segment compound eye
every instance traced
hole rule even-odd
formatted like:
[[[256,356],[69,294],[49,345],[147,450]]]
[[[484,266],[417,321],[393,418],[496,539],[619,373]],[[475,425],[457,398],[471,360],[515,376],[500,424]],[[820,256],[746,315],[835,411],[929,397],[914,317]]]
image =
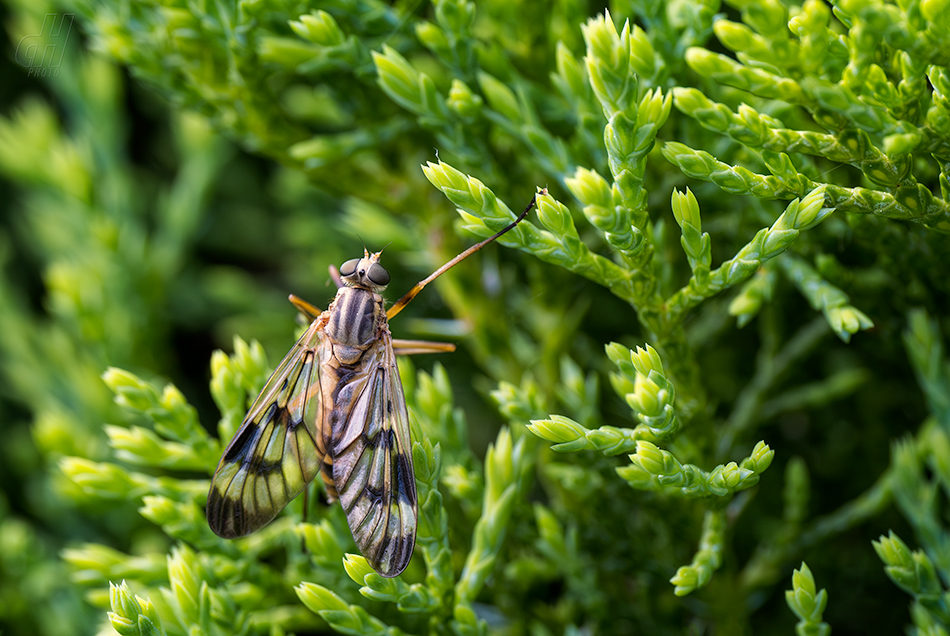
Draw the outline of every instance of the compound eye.
[[[386,269],[377,263],[373,263],[370,267],[367,274],[368,277],[371,282],[376,285],[383,286],[387,285],[390,281],[390,275]]]
[[[344,262],[340,268],[340,275],[344,277],[348,277],[353,275],[356,271],[358,265],[361,259],[357,258]]]

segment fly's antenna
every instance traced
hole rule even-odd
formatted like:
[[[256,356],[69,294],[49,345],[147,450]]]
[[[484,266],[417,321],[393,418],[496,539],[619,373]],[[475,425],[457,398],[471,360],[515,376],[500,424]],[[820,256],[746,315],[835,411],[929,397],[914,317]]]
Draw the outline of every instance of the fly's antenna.
[[[512,229],[527,216],[536,203],[537,196],[536,194],[526,208],[516,220],[492,236],[470,247],[443,265],[429,276],[415,285],[402,297],[393,304],[387,312],[387,319],[390,320],[396,315],[428,284],[461,261],[484,247]],[[547,188],[541,190],[538,194],[547,195]]]

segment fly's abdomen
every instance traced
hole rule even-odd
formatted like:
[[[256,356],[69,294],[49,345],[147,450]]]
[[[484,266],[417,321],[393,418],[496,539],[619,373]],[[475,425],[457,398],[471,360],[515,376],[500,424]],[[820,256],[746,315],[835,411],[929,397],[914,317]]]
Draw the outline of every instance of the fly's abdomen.
[[[376,324],[379,306],[381,302],[373,292],[361,288],[345,287],[338,292],[325,332],[332,342],[334,355],[343,365],[351,365],[357,363],[364,352],[376,338]]]

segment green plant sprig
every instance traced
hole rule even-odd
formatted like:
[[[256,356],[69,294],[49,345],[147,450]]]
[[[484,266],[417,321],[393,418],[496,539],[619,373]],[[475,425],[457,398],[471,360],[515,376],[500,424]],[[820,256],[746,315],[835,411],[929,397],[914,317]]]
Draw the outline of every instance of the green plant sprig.
[[[382,621],[374,617],[361,606],[347,603],[344,599],[329,589],[319,584],[305,581],[299,584],[296,589],[298,596],[303,604],[313,612],[317,614],[333,629],[339,633],[355,636],[367,635],[374,636],[402,636],[404,632],[394,627],[387,625]]]
[[[110,604],[112,609],[108,614],[108,618],[114,629],[123,636],[166,636],[167,633],[162,626],[162,622],[153,604],[147,598],[143,598],[133,594],[126,582],[122,581],[119,585],[110,583]]]
[[[697,268],[686,286],[672,295],[666,303],[674,321],[681,319],[687,311],[703,300],[746,280],[754,274],[762,263],[784,252],[799,236],[801,232],[809,229],[820,223],[833,212],[834,208],[824,207],[825,197],[824,187],[820,187],[811,192],[800,201],[796,199],[792,201],[771,227],[760,230],[751,241],[741,248],[735,256],[707,274],[705,269]],[[687,253],[701,255],[704,249],[698,228],[683,219],[683,242]]]
[[[651,271],[654,248],[651,237],[652,229],[646,207],[647,190],[644,186],[647,157],[654,145],[657,133],[669,116],[672,100],[659,89],[649,89],[640,93],[638,72],[649,74],[656,69],[656,55],[648,40],[637,26],[631,33],[629,21],[618,32],[608,12],[601,16],[590,20],[582,27],[587,49],[586,63],[590,84],[607,120],[604,136],[609,168],[613,178],[610,211],[605,215],[588,214],[588,218],[603,232],[609,244],[621,254],[634,278],[635,304],[643,308],[658,305],[655,275]],[[566,181],[576,195],[581,188]],[[580,172],[574,176],[575,181],[586,176]],[[581,199],[589,208],[593,201]],[[608,208],[602,204],[595,210]]]
[[[474,528],[471,548],[467,556],[461,573],[455,587],[455,606],[453,612],[455,629],[465,633],[482,630],[471,606],[494,567],[506,535],[506,530],[514,508],[515,501],[523,492],[527,474],[534,460],[528,453],[524,438],[515,443],[507,429],[502,429],[493,445],[489,447],[485,460],[485,486],[482,513]]]
[[[674,594],[678,596],[685,596],[706,585],[711,579],[712,575],[722,564],[722,554],[725,542],[726,516],[724,511],[720,510],[714,511],[710,510],[705,513],[699,547],[690,565],[680,567],[669,582],[675,586]]]
[[[528,430],[541,438],[553,443],[552,450],[559,452],[576,452],[584,450],[598,451],[608,456],[612,456],[630,452],[635,449],[638,439],[654,438],[646,428],[627,429],[610,426],[603,426],[596,429],[588,429],[577,422],[562,415],[551,415],[549,419],[534,420],[527,426]]]
[[[803,260],[792,255],[787,255],[777,261],[780,268],[806,298],[814,309],[822,311],[830,327],[842,341],[849,342],[852,334],[873,327],[873,322],[862,312],[848,303],[849,299],[848,295],[826,281],[810,266]]]
[[[935,565],[923,550],[913,551],[892,531],[886,536],[882,535],[878,540],[872,543],[876,553],[885,565],[885,573],[898,587],[910,595],[946,629],[950,622],[950,603],[948,594],[937,575]]]
[[[569,211],[549,195],[538,195],[538,215],[544,225],[559,229],[564,234],[539,229],[525,220],[498,240],[501,244],[522,249],[531,253],[546,262],[557,264],[610,288],[620,297],[633,300],[634,294],[630,277],[620,266],[605,258],[592,252],[577,237]],[[498,200],[492,191],[476,178],[465,175],[451,166],[441,161],[437,164],[429,162],[423,168],[426,177],[456,205],[463,220],[463,228],[485,238],[502,229],[516,218],[508,206]]]
[[[850,164],[860,169],[873,182],[892,187],[897,186],[907,175],[909,168],[907,154],[902,154],[894,161],[871,143],[867,133],[860,131],[835,135],[810,131],[801,131],[784,127],[780,121],[745,104],[741,104],[736,112],[723,104],[713,102],[696,88],[678,88],[673,90],[674,104],[677,109],[693,118],[706,129],[726,134],[733,139],[749,147],[779,153],[799,153],[823,157],[831,161]]]
[[[426,584],[428,594],[432,595],[439,606],[450,602],[454,579],[452,568],[452,556],[449,540],[448,518],[443,503],[443,498],[438,486],[442,471],[442,457],[440,444],[433,446],[427,436],[413,444],[413,459],[416,470],[420,514],[417,541],[422,548],[427,570]]]
[[[632,464],[618,468],[617,473],[634,488],[678,493],[687,498],[706,497],[724,497],[748,488],[758,483],[762,472],[768,468],[775,454],[764,442],[758,442],[750,455],[739,463],[733,462],[719,465],[707,472],[692,464],[683,464],[670,452],[662,449],[647,441],[639,440],[636,445],[636,452],[628,457]]]
[[[604,426],[591,430],[563,415],[553,415],[548,419],[531,420],[527,428],[538,437],[555,443],[551,448],[558,452],[576,452],[582,450],[596,450],[610,456],[629,452],[636,449],[637,440],[655,441],[670,441],[679,433],[680,422],[674,410],[675,394],[674,387],[665,374],[659,355],[652,347],[639,348],[634,352],[617,343],[612,343],[606,347],[608,356],[618,367],[620,372],[611,376],[611,381],[616,391],[629,405],[641,423],[633,429]]]
[[[831,626],[821,620],[826,607],[828,598],[826,590],[817,591],[813,575],[807,565],[803,562],[800,569],[794,571],[792,577],[793,589],[786,591],[786,602],[799,620],[796,626],[796,635],[801,636],[829,636],[831,632]]]

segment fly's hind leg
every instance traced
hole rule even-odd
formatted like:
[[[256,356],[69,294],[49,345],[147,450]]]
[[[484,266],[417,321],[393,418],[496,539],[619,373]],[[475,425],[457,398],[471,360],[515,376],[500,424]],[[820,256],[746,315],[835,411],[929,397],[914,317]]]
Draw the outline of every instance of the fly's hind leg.
[[[446,343],[418,340],[392,339],[393,350],[396,355],[411,355],[446,352],[452,352],[456,350],[456,346],[451,343]]]

